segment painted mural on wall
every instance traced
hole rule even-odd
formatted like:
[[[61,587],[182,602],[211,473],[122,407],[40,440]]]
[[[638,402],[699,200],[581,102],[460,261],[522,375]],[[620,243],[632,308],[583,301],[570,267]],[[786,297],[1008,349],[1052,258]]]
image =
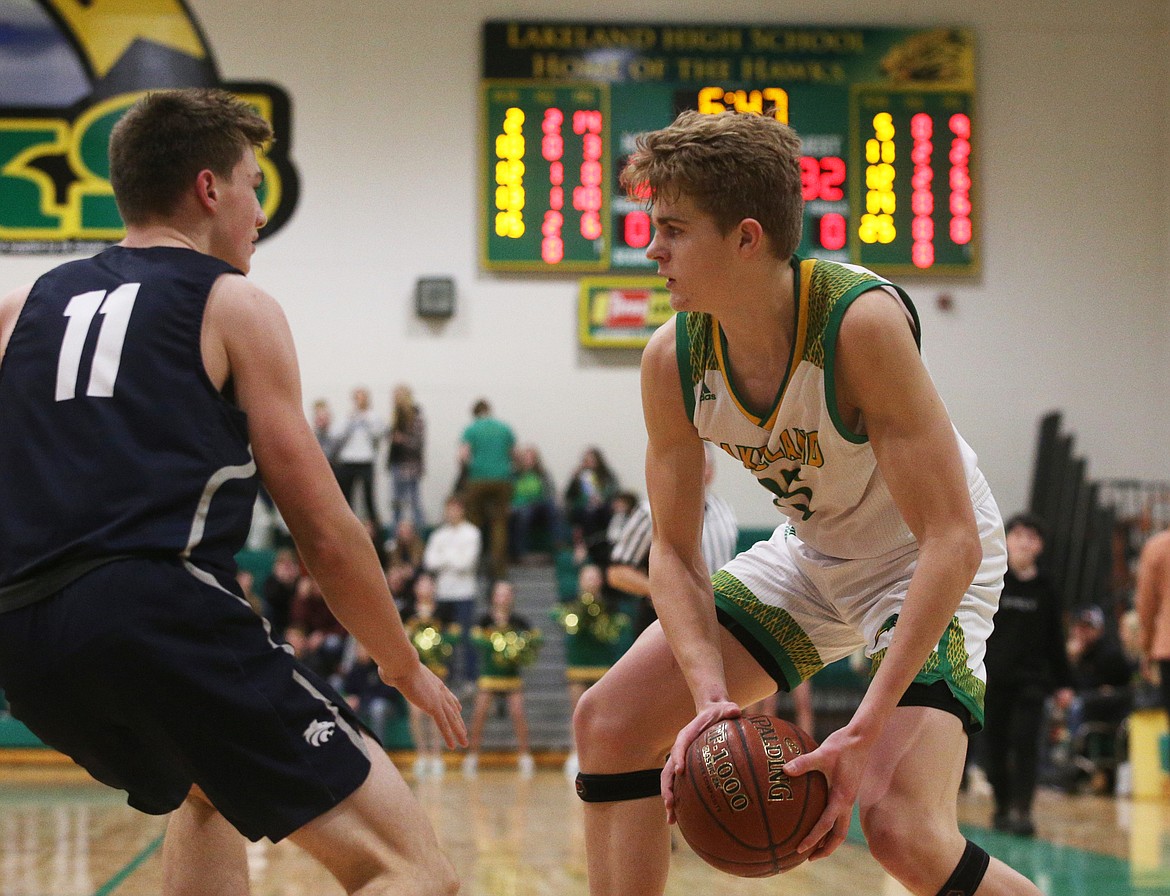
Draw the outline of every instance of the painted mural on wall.
[[[147,90],[193,86],[222,87],[250,102],[273,125],[277,140],[261,160],[266,182],[261,200],[269,221],[260,238],[271,236],[288,221],[297,203],[298,179],[290,158],[290,101],[282,88],[266,82],[223,80],[218,70],[208,41],[184,0],[0,0],[0,253],[39,253],[90,252],[122,238],[124,231],[108,180],[108,140],[111,128],[125,110]]]

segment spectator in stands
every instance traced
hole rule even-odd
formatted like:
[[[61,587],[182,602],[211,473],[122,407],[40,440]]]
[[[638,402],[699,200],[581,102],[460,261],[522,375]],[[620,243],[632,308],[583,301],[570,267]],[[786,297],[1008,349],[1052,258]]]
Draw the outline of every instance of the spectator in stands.
[[[360,385],[352,391],[352,408],[349,416],[336,435],[335,447],[336,467],[340,486],[351,506],[358,511],[356,491],[360,487],[368,528],[376,544],[380,542],[381,524],[375,503],[374,482],[374,464],[386,425],[377,418],[371,408],[370,391]]]
[[[416,527],[422,527],[424,523],[420,491],[421,480],[424,472],[424,459],[426,426],[421,407],[415,401],[410,387],[404,384],[396,387],[392,397],[392,413],[388,436],[389,445],[387,459],[391,488],[391,527],[395,527],[404,519],[409,518]]]
[[[461,633],[458,624],[444,624],[437,614],[435,578],[426,571],[417,576],[415,584],[415,604],[413,613],[406,617],[405,628],[423,663],[443,681],[447,680],[455,647]],[[416,752],[413,768],[416,778],[429,777],[441,778],[445,770],[442,754],[443,743],[436,726],[430,717],[411,708],[410,713],[411,730]]]
[[[1115,636],[1107,631],[1104,613],[1098,606],[1090,606],[1080,610],[1075,616],[1068,645],[1072,682],[1076,695],[1069,713],[1069,730],[1075,742],[1081,725],[1090,725],[1117,728],[1130,712],[1132,701],[1132,684],[1135,670]],[[1107,782],[1095,782],[1101,790],[1107,788]]]
[[[631,597],[641,598],[633,614],[635,635],[640,634],[657,618],[650,592],[649,568],[652,528],[649,500],[643,500],[631,514],[611,551],[610,564],[606,572],[608,582],[614,588]],[[713,573],[735,556],[738,537],[738,526],[734,512],[727,502],[715,495],[711,488],[715,473],[714,447],[704,443],[704,482],[705,486],[704,515],[701,542],[702,554],[709,572]]]
[[[459,447],[459,460],[461,467],[461,489],[465,499],[468,518],[480,528],[488,550],[491,577],[498,579],[506,577],[508,566],[508,520],[512,497],[513,455],[516,440],[511,427],[494,416],[488,400],[480,399],[472,406],[473,421],[463,432]]]
[[[436,587],[437,615],[446,624],[457,624],[461,630],[460,641],[453,666],[452,682],[460,682],[466,691],[473,689],[475,678],[475,655],[470,640],[470,631],[474,618],[477,589],[477,574],[482,548],[482,536],[479,528],[467,520],[463,499],[453,494],[445,503],[444,522],[433,531],[427,540],[424,556],[424,568],[435,576]]]
[[[574,548],[579,554],[582,549],[596,562],[592,554],[595,547],[603,540],[611,514],[611,501],[619,489],[618,479],[609,466],[600,448],[592,446],[585,449],[578,465],[570,477],[564,496],[565,513],[569,524]]]
[[[413,568],[416,572],[422,568],[423,557],[425,550],[425,541],[415,523],[408,519],[402,519],[396,525],[392,535],[385,544],[385,548],[387,563],[394,564],[404,564]]]
[[[280,548],[275,552],[272,571],[264,583],[262,592],[265,609],[274,640],[280,641],[284,639],[289,622],[291,608],[296,594],[297,585],[302,573],[300,561],[292,548]]]
[[[307,573],[299,578],[296,591],[290,611],[289,625],[286,631],[286,640],[293,649],[294,655],[313,671],[327,680],[337,672],[342,656],[347,633],[328,604],[317,581]]]
[[[385,739],[387,724],[401,708],[404,702],[399,692],[385,683],[380,677],[378,667],[362,644],[355,639],[349,638],[346,646],[345,657],[339,671],[339,690],[346,698],[348,704],[380,739]]]
[[[413,613],[416,597],[417,578],[421,573],[421,564],[417,568],[391,560],[386,564],[385,571],[387,583],[391,590],[400,614],[404,618]]]
[[[336,462],[336,435],[333,430],[333,416],[330,404],[322,398],[314,401],[312,405],[311,426],[318,443],[331,466],[335,468]]]
[[[534,532],[542,532],[551,549],[555,550],[561,540],[561,516],[553,483],[543,464],[538,449],[532,445],[524,445],[517,449],[509,523],[509,553],[513,562],[523,562],[528,559]]]
[[[985,727],[982,736],[982,763],[994,795],[993,827],[1027,837],[1035,833],[1032,810],[1040,760],[1041,729],[1045,718],[1045,701],[1055,690],[1057,707],[1066,709],[1072,698],[1072,681],[1066,654],[1061,599],[1037,565],[1045,544],[1044,521],[1032,514],[1024,513],[1011,517],[1005,525],[1008,567],[993,630],[987,641],[986,656],[987,684],[985,700]]]
[[[540,632],[534,629],[524,617],[514,612],[514,587],[509,581],[499,580],[492,587],[489,612],[484,615],[472,631],[472,636],[480,654],[480,670],[469,736],[469,746],[462,763],[464,777],[475,777],[478,766],[478,757],[488,710],[495,701],[505,699],[517,741],[519,771],[522,777],[532,777],[535,766],[529,747],[529,733],[523,698],[521,669],[534,661],[540,642]]]
[[[1138,638],[1143,675],[1147,680],[1160,685],[1162,704],[1170,719],[1170,531],[1164,531],[1149,539],[1143,547],[1139,559],[1137,582],[1136,608],[1138,617]]]
[[[609,550],[616,543],[627,521],[638,506],[640,502],[638,495],[630,491],[619,491],[611,501],[611,511],[605,537]],[[608,565],[608,553],[607,553],[605,565]]]

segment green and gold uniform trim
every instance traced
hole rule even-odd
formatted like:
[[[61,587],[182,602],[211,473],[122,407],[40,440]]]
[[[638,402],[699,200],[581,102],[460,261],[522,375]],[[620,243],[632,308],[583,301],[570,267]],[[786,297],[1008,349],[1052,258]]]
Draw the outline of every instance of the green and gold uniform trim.
[[[477,685],[482,690],[492,692],[509,692],[519,690],[522,684],[522,679],[518,676],[506,676],[484,675],[477,678]]]
[[[818,652],[807,634],[786,610],[763,603],[738,578],[721,569],[711,577],[717,608],[736,622],[752,637],[779,666],[792,687],[809,678],[825,666]]]
[[[818,335],[810,343],[807,360],[823,369],[824,377],[825,403],[836,430],[847,441],[861,445],[869,441],[867,436],[853,432],[842,420],[837,402],[837,392],[835,384],[835,356],[841,323],[845,313],[855,299],[862,294],[873,289],[889,287],[896,291],[912,317],[915,342],[920,347],[920,324],[917,312],[907,294],[895,284],[833,264],[820,264],[815,267],[810,278],[812,294],[816,297],[813,303],[813,332]]]
[[[986,684],[975,676],[970,667],[964,634],[957,618],[952,618],[941,638],[936,651],[932,653],[912,682],[927,685],[940,681],[944,681],[956,699],[971,712],[973,720],[982,728],[984,720],[984,704]],[[886,648],[882,648],[874,654],[871,660],[871,676],[877,672],[885,656]],[[892,629],[897,624],[898,616],[893,614],[883,625],[879,633]]]
[[[797,259],[794,255],[792,262],[794,272],[795,336],[790,351],[786,372],[771,406],[761,415],[750,410],[736,392],[731,376],[725,336],[716,320],[706,313],[682,312],[676,321],[676,350],[685,405],[690,419],[694,420],[695,404],[695,388],[703,378],[706,370],[718,370],[723,378],[729,395],[741,413],[755,425],[770,429],[774,424],[787,387],[805,353],[805,345],[809,329],[809,303],[808,274],[813,269],[814,261]]]
[[[608,666],[571,666],[566,668],[566,679],[570,682],[576,683],[593,684],[600,680],[610,667]]]

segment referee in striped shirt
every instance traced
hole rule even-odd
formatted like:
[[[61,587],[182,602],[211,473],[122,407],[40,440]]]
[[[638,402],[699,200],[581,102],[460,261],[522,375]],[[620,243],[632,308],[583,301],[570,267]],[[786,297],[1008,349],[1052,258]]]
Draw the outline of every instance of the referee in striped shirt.
[[[657,618],[652,602],[648,569],[652,530],[649,499],[643,499],[625,522],[612,548],[606,578],[611,587],[631,595],[642,597],[634,624],[635,638]],[[705,485],[704,518],[701,541],[701,550],[709,572],[718,570],[736,555],[738,527],[734,512],[728,503],[711,492],[710,486],[715,474],[715,448],[709,443],[704,443],[705,455],[704,481]]]

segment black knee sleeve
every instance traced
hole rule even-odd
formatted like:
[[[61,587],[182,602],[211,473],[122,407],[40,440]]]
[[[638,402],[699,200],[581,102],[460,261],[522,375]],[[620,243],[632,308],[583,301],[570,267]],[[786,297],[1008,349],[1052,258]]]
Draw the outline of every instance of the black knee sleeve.
[[[968,840],[963,854],[954,872],[940,891],[938,896],[973,896],[981,882],[990,863],[990,857],[987,852]]]
[[[661,769],[648,769],[639,771],[615,774],[593,774],[579,773],[576,778],[576,792],[580,799],[586,802],[607,802],[639,799],[661,795]]]

